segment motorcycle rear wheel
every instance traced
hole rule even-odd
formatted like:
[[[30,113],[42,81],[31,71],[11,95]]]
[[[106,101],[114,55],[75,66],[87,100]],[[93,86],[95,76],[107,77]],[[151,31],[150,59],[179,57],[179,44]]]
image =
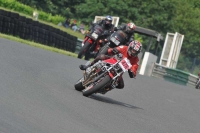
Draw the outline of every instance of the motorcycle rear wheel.
[[[112,80],[109,75],[106,75],[98,84],[87,90],[87,87],[84,92],[84,89],[83,92],[83,96],[89,97],[88,96],[92,95],[92,94],[97,92],[104,87]]]

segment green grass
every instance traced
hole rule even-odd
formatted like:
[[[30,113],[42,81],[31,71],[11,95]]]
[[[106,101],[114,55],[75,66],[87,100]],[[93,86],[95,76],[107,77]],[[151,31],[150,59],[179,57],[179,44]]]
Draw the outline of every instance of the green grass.
[[[69,56],[76,57],[77,59],[77,54],[67,51],[52,47],[37,43],[22,39],[12,36],[0,33],[0,37],[3,38],[4,38],[14,41],[29,45],[40,48],[51,51],[63,54]]]

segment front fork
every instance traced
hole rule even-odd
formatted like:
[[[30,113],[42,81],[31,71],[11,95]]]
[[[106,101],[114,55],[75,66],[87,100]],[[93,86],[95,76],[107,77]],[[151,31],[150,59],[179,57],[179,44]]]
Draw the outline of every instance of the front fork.
[[[87,38],[86,36],[82,43],[82,47],[83,47],[87,40],[90,44],[93,44],[93,40],[91,39],[87,36]]]
[[[82,43],[82,47],[83,47],[85,43],[88,39],[90,37],[85,37]]]

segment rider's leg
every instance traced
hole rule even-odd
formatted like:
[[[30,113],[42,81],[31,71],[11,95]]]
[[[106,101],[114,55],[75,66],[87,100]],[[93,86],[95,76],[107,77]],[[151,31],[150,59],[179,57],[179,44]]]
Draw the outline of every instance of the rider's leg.
[[[82,70],[86,70],[86,69],[94,64],[100,60],[104,60],[110,58],[108,55],[105,55],[103,54],[98,56],[88,65],[81,65],[78,67]]]

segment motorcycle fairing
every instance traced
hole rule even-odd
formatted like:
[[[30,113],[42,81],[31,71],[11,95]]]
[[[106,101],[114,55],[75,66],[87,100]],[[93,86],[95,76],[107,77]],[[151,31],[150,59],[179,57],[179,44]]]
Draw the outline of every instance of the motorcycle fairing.
[[[102,61],[110,64],[114,64],[118,61],[114,58],[110,58]]]

